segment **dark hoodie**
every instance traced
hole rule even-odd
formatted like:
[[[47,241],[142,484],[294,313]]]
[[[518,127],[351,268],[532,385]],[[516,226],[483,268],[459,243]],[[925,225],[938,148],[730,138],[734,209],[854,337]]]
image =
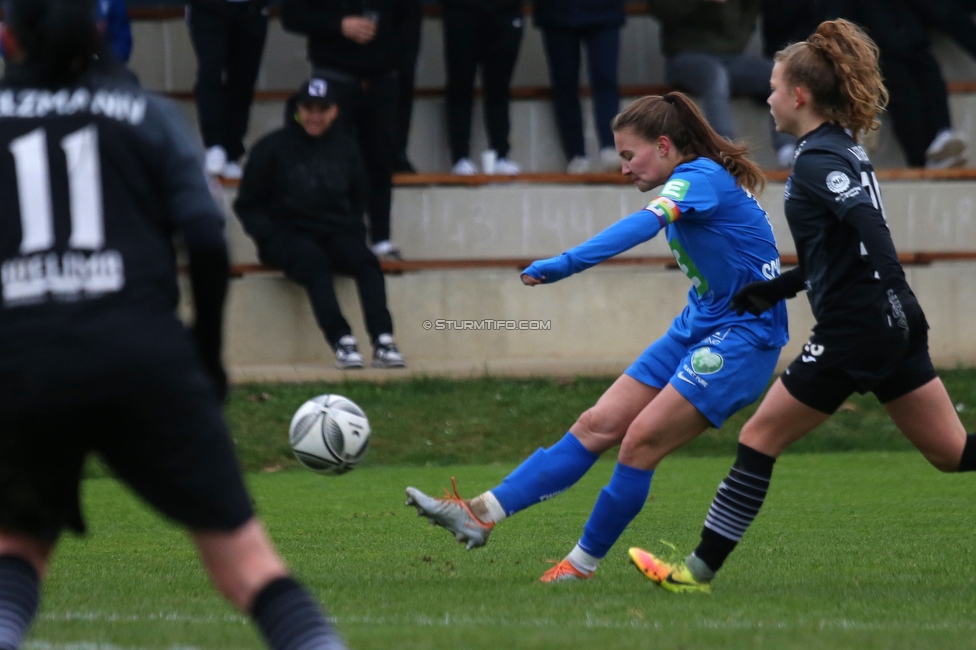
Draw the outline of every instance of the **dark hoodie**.
[[[320,235],[339,233],[365,233],[364,215],[367,190],[363,164],[355,140],[335,124],[318,138],[310,137],[296,119],[296,98],[292,97],[286,105],[284,127],[265,136],[255,144],[250,153],[234,207],[246,231],[260,246],[274,235],[284,232]]]

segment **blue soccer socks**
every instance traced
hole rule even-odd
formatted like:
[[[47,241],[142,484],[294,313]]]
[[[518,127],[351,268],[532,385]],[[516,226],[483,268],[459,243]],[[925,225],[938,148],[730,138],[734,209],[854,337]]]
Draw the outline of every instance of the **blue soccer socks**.
[[[629,524],[641,510],[648,496],[654,470],[643,470],[618,463],[609,483],[601,492],[584,528],[584,533],[579,542],[579,547],[588,554],[597,558],[603,558]]]
[[[572,486],[593,466],[600,455],[588,451],[572,433],[567,433],[562,439],[548,449],[539,449],[508,475],[500,485],[490,491],[500,504],[508,516],[555,496]]]

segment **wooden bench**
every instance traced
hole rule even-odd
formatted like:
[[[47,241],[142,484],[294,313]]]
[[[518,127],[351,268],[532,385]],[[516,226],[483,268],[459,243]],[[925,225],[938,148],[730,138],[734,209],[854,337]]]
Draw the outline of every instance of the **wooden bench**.
[[[486,269],[507,269],[515,271],[523,270],[535,260],[528,258],[502,258],[497,259],[471,259],[449,260],[442,259],[382,261],[381,267],[385,274],[399,274],[411,272],[430,271]],[[976,261],[976,251],[929,251],[900,253],[899,260],[904,266],[926,266],[938,261]],[[635,266],[677,269],[678,265],[672,256],[655,256],[653,257],[620,257],[608,259],[600,264],[603,266]],[[262,273],[280,273],[274,267],[258,264],[240,264],[231,266],[231,277],[241,278],[247,275]],[[782,266],[795,266],[798,261],[796,255],[783,255],[781,259]]]
[[[474,187],[515,183],[581,185],[607,184],[612,185],[627,185],[631,182],[620,173],[596,173],[578,174],[556,173],[525,173],[513,176],[479,174],[468,176],[461,176],[448,173],[422,173],[420,174],[397,174],[393,176],[393,184],[397,187],[452,186]],[[877,170],[878,181],[976,181],[976,168],[959,168],[936,170],[917,168],[894,168]],[[785,182],[790,172],[786,170],[765,170],[766,182]],[[233,189],[239,185],[239,181],[220,178],[221,186]]]

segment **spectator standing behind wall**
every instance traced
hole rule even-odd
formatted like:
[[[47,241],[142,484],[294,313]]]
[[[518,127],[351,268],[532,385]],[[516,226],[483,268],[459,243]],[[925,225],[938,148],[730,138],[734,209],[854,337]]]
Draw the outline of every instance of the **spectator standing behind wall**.
[[[728,139],[735,139],[735,134],[730,100],[733,95],[748,95],[764,103],[770,92],[769,82],[773,64],[771,59],[745,53],[746,46],[756,28],[761,0],[648,0],[649,11],[660,20],[663,52],[666,58],[666,78],[669,83],[687,90],[700,100],[707,119],[716,132]],[[776,132],[770,117],[770,134],[780,167],[791,167],[795,148],[795,137]]]
[[[931,43],[923,19],[912,7],[910,0],[823,0],[825,9],[831,17],[843,17],[858,23],[866,29],[879,48],[881,69],[889,95],[888,111],[892,120],[892,125],[910,167],[945,168],[965,165],[965,140],[952,130],[946,85],[938,63],[931,50]]]
[[[420,0],[410,0],[406,3],[401,36],[401,52],[397,70],[398,80],[396,125],[397,125],[396,157],[393,173],[417,173],[415,169],[408,159],[407,150],[413,108],[416,72],[416,66],[420,50],[423,16]]]
[[[805,41],[817,28],[822,20],[822,10],[819,5],[820,0],[762,0],[761,10],[762,20],[763,54],[771,60],[776,53],[790,44]]]
[[[241,178],[240,161],[245,151],[243,140],[246,134],[255,86],[267,32],[267,0],[189,0],[186,11],[189,33],[198,61],[195,95],[200,127],[206,152],[205,169],[207,173],[233,179]]]
[[[354,130],[365,166],[369,189],[367,206],[373,252],[379,256],[398,259],[401,255],[390,239],[390,213],[392,198],[392,172],[396,164],[398,69],[402,48],[405,17],[413,0],[282,0],[282,21],[286,30],[306,34],[308,38],[308,54],[316,78],[324,78],[337,93],[340,110],[339,127]]]
[[[476,72],[480,67],[484,104],[484,117],[490,150],[483,157],[483,173],[517,175],[521,170],[520,166],[508,158],[510,123],[509,110],[510,86],[523,32],[522,0],[444,0],[443,22],[446,71],[446,107],[449,139],[454,175],[474,175],[478,170],[470,155],[470,141],[473,99]]]
[[[132,38],[131,27],[125,0],[97,0],[96,7],[96,19],[99,32],[108,43],[116,58],[123,63],[127,63],[131,57],[132,47]]]
[[[553,106],[562,146],[568,163],[568,173],[584,173],[600,169],[620,170],[620,160],[617,154],[610,123],[619,110],[620,93],[618,82],[618,68],[620,29],[625,21],[624,0],[536,0],[534,7],[534,24],[542,30],[552,89]],[[579,94],[581,48],[585,43],[596,128],[600,149],[600,164],[592,166],[585,149],[583,123]]]
[[[363,219],[367,191],[362,162],[355,140],[344,130],[333,125],[340,111],[330,82],[313,78],[285,107],[285,127],[262,138],[252,149],[234,207],[246,231],[256,242],[261,260],[282,269],[287,277],[301,284],[307,291],[317,321],[336,354],[338,368],[362,368],[363,361],[350,328],[340,310],[333,287],[333,269],[355,277],[374,350],[373,367],[401,367],[405,364],[394,342],[391,316],[387,308],[384,277],[378,259],[365,244],[365,225]]]

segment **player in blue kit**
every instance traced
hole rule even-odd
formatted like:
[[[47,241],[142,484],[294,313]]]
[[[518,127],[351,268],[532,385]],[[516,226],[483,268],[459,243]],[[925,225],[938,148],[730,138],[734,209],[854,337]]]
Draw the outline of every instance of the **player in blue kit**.
[[[740,434],[737,458],[726,479],[722,481],[706,517],[699,546],[683,562],[669,563],[639,548],[630,549],[631,560],[646,577],[671,592],[709,592],[710,583],[757,516],[765,500],[776,459],[788,446],[826,421],[852,393],[874,392],[895,425],[932,465],[944,472],[976,472],[976,434],[967,434],[928,354],[926,317],[907,282],[888,229],[875,172],[868,157],[853,135],[878,127],[877,115],[888,100],[878,65],[878,48],[854,23],[836,19],[822,23],[806,41],[791,45],[776,54],[768,102],[778,130],[799,137],[794,165],[785,193],[785,211],[800,265],[773,280],[747,285],[732,300],[738,311],[760,314],[805,290],[817,323],[808,344],[771,388]]]
[[[613,129],[624,172],[642,192],[664,185],[646,208],[624,218],[582,244],[554,258],[534,262],[523,272],[522,281],[528,286],[558,281],[636,246],[663,231],[679,266],[691,281],[687,307],[674,320],[667,333],[649,347],[553,447],[537,450],[498,486],[467,502],[457,495],[440,500],[408,486],[406,502],[470,548],[483,545],[496,523],[530,506],[553,497],[575,484],[605,451],[620,444],[617,466],[609,484],[602,490],[578,544],[566,558],[543,575],[542,582],[587,579],[645,503],[655,467],[668,454],[712,426],[719,428],[728,416],[755,400],[766,387],[788,336],[786,310],[781,305],[760,314],[737,313],[729,307],[732,296],[747,284],[779,276],[779,258],[769,219],[750,192],[762,185],[762,171],[746,155],[746,149],[718,136],[684,94],[670,93],[639,99],[614,119]]]

